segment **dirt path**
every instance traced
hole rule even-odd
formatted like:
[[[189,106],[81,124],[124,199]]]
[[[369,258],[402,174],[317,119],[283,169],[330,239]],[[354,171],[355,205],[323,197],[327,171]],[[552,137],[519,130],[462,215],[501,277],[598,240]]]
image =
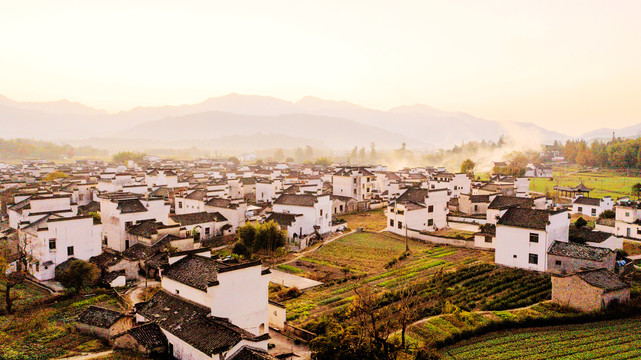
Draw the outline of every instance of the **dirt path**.
[[[58,359],[62,360],[85,360],[97,358],[102,357],[109,355],[113,353],[113,350],[103,351],[105,352],[95,353],[89,353],[82,355],[70,357],[60,358]]]
[[[414,322],[408,325],[407,328],[408,329],[414,326],[423,324],[431,319],[439,317],[445,315],[443,314],[438,314],[440,315],[436,315],[424,318]],[[537,303],[525,307],[510,309],[504,311],[510,312],[529,309],[542,303],[547,302],[545,301]],[[494,312],[492,311],[474,311],[474,313],[482,315],[492,314]],[[395,334],[400,333],[400,329],[393,333]]]

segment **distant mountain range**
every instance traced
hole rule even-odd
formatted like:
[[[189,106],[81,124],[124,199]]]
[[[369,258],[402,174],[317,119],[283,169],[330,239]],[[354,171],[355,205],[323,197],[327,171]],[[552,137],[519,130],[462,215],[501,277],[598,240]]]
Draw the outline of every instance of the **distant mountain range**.
[[[83,139],[94,138],[93,144],[108,139],[136,140],[135,144],[154,144],[158,147],[175,146],[183,148],[197,147],[205,141],[209,142],[209,149],[219,145],[221,149],[244,147],[247,151],[276,147],[291,148],[307,144],[337,149],[349,149],[375,143],[378,148],[398,148],[403,143],[412,148],[435,149],[473,140],[496,140],[502,135],[512,135],[517,138],[527,133],[528,141],[536,139],[542,143],[550,143],[555,140],[567,140],[569,136],[529,123],[491,121],[460,112],[446,112],[424,105],[401,106],[385,111],[374,110],[343,101],[331,101],[313,97],[305,97],[296,102],[265,96],[231,94],[208,99],[197,104],[175,106],[139,107],[114,114],[65,100],[53,102],[19,102],[0,96],[0,138],[30,138],[87,143]],[[582,137],[586,139],[611,137],[614,130],[617,136],[640,136],[641,124],[619,130],[601,129],[586,133]]]

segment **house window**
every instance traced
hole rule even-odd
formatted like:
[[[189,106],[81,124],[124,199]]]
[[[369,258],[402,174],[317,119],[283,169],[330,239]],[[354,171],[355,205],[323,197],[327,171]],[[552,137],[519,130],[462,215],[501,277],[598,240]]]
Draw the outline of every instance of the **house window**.
[[[492,236],[485,236],[485,243],[492,243]]]
[[[354,189],[354,193],[356,196],[357,192],[357,189]]]
[[[403,225],[402,227],[402,223],[400,220],[397,224],[398,229],[402,229]]]
[[[392,228],[394,225],[394,219],[390,219],[390,222],[389,223]]]
[[[556,260],[555,263],[555,265],[559,266],[563,264],[562,263],[560,260]]]
[[[54,238],[49,240],[49,249],[51,250],[55,250],[56,248],[56,239]]]
[[[103,241],[103,243],[106,247],[108,243],[108,238],[105,234]]]
[[[513,255],[513,258],[516,259],[517,257],[517,255]]]
[[[209,235],[210,233],[210,229],[211,228],[207,227],[203,230],[205,230],[205,235]]]
[[[591,211],[591,215],[593,216],[597,216],[596,215],[597,210],[593,208]]]
[[[583,208],[582,207],[578,207],[578,212],[582,212],[583,210]]]
[[[178,208],[181,209],[182,209],[183,205],[182,202],[179,201],[178,204]]]
[[[67,248],[67,252],[68,256],[73,256],[74,254],[74,247],[72,246],[68,246]]]
[[[403,215],[404,213],[404,211],[402,210],[398,210],[395,212],[399,215]]]
[[[339,206],[340,212],[343,212],[343,205],[341,205]]]
[[[357,182],[357,180],[355,177],[353,180],[354,184],[358,183]]]
[[[531,264],[538,264],[538,254],[529,254],[529,257],[528,262]]]
[[[320,209],[320,214],[321,218],[323,215],[323,211],[324,210]]]
[[[434,208],[434,206],[433,205],[429,205],[428,208],[428,212],[431,213],[433,212]]]
[[[129,240],[125,240],[125,248],[128,249],[130,244]]]
[[[429,226],[433,226],[433,219],[428,219],[427,225]]]
[[[529,238],[531,243],[538,243],[539,241],[539,235],[535,233],[530,233]]]

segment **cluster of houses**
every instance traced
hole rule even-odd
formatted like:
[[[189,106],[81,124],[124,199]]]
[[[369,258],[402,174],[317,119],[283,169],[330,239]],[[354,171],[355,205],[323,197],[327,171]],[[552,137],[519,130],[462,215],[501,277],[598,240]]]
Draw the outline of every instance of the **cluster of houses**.
[[[565,304],[589,310],[629,298],[629,289],[617,277],[616,250],[621,249],[623,238],[641,239],[641,206],[630,202],[591,198],[582,193],[566,208],[545,197],[530,194],[529,178],[495,176],[487,181],[477,181],[465,174],[447,172],[444,168],[430,167],[389,171],[383,166],[326,166],[279,163],[246,166],[226,160],[175,161],[149,158],[143,163],[114,164],[97,161],[82,161],[61,165],[38,161],[0,167],[0,238],[14,251],[9,272],[21,268],[43,283],[55,279],[56,269],[75,259],[93,262],[101,269],[104,281],[115,287],[144,276],[160,279],[162,289],[148,301],[136,305],[134,314],[123,314],[92,306],[79,318],[83,330],[104,338],[116,346],[146,353],[166,352],[179,359],[268,359],[269,327],[283,327],[285,311],[267,298],[270,271],[257,262],[212,258],[210,248],[233,242],[237,229],[248,221],[273,222],[287,232],[289,249],[299,251],[326,235],[343,230],[347,225],[338,218],[352,212],[384,208],[389,232],[429,242],[435,231],[449,228],[476,229],[473,238],[464,240],[465,246],[494,251],[496,264],[555,274],[553,298]],[[597,223],[597,231],[573,228],[570,224],[570,213],[598,217],[603,211],[615,209],[617,217],[609,223]],[[545,176],[545,170],[536,168],[533,176]],[[64,173],[63,177],[46,177],[53,173]],[[591,299],[576,305],[577,298]]]

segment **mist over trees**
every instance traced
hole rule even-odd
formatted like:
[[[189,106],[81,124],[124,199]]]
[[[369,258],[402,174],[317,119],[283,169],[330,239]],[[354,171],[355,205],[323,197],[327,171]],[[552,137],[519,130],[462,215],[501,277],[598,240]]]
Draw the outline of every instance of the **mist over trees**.
[[[8,160],[19,159],[17,160],[31,159],[54,160],[79,156],[92,157],[105,156],[108,152],[88,146],[74,147],[70,145],[57,145],[51,142],[26,139],[14,139],[8,140],[0,139],[0,159]]]

